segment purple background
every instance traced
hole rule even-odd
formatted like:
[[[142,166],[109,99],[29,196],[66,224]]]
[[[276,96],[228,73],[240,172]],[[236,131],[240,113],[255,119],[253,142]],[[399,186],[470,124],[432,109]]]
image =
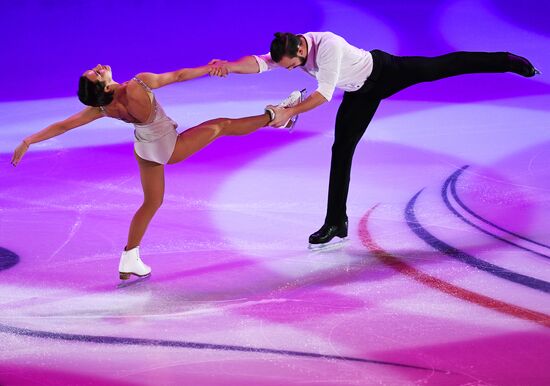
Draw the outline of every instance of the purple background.
[[[361,18],[348,24],[345,18],[336,20],[322,8],[328,3],[311,0],[298,0],[287,3],[258,1],[229,2],[225,0],[197,1],[118,1],[108,2],[62,1],[22,1],[3,2],[0,30],[3,42],[4,59],[0,61],[0,72],[4,74],[1,101],[57,97],[74,95],[78,77],[87,69],[98,63],[111,64],[120,79],[126,79],[141,71],[163,72],[182,67],[201,65],[213,58],[235,59],[246,54],[267,52],[274,32],[281,31],[303,32],[329,29],[345,36],[348,41],[365,49],[384,49],[398,55],[438,55],[454,50],[514,50],[521,54],[529,54],[535,63],[540,63],[547,47],[537,46],[538,41],[499,37],[499,31],[487,24],[486,36],[491,37],[490,43],[479,45],[477,41],[467,40],[458,47],[453,47],[442,38],[437,19],[447,6],[458,2],[425,0],[417,1],[339,1],[333,3],[353,7],[379,20],[391,29],[397,40],[397,44],[366,21],[361,26]],[[548,37],[550,30],[548,18],[550,3],[542,0],[523,2],[485,0],[477,3],[485,5],[497,17],[527,31]],[[467,32],[470,21],[476,17],[476,9],[468,10],[469,1],[462,1],[463,19],[458,21]]]

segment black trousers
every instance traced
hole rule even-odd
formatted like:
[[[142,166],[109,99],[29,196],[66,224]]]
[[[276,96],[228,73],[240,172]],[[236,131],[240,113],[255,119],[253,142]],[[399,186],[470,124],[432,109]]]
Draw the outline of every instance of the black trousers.
[[[371,51],[373,58],[373,71],[361,89],[353,92],[345,92],[343,99],[336,116],[335,135],[332,153],[327,212],[325,220],[325,224],[338,224],[347,219],[346,204],[348,194],[352,161],[355,149],[358,143],[372,119],[382,99],[386,98],[414,84],[433,81],[444,78],[469,73],[497,73],[510,71],[510,63],[507,53],[503,52],[492,53],[476,52],[457,52],[432,58],[426,57],[402,57],[394,56],[379,50]]]

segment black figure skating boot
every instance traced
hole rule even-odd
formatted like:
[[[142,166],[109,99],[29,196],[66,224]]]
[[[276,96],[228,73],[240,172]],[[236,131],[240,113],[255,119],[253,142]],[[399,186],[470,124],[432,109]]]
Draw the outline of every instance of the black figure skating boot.
[[[320,249],[326,247],[329,243],[334,237],[338,237],[343,239],[339,241],[344,241],[348,234],[348,223],[347,219],[339,224],[325,224],[317,231],[309,236],[309,249]]]
[[[523,57],[514,54],[508,53],[508,58],[510,62],[510,70],[515,73],[516,73],[525,77],[532,77],[538,74],[542,73],[532,65],[530,61]]]

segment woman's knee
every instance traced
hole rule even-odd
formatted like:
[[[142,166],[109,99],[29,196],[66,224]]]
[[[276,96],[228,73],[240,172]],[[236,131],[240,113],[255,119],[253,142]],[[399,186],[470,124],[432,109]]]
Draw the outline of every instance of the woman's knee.
[[[142,206],[145,209],[151,211],[155,211],[155,212],[161,207],[163,202],[163,198],[162,197],[160,198],[148,198],[144,199]]]
[[[208,121],[204,123],[204,125],[210,127],[214,132],[215,136],[219,136],[228,135],[227,130],[230,125],[231,121],[231,119],[227,118],[217,118]]]

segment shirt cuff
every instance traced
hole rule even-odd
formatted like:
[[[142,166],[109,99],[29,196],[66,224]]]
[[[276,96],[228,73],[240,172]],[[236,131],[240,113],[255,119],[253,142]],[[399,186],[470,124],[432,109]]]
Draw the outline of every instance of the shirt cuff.
[[[253,56],[257,62],[259,67],[259,73],[261,73],[269,70],[269,68],[266,62],[260,57],[256,55],[253,55]]]

